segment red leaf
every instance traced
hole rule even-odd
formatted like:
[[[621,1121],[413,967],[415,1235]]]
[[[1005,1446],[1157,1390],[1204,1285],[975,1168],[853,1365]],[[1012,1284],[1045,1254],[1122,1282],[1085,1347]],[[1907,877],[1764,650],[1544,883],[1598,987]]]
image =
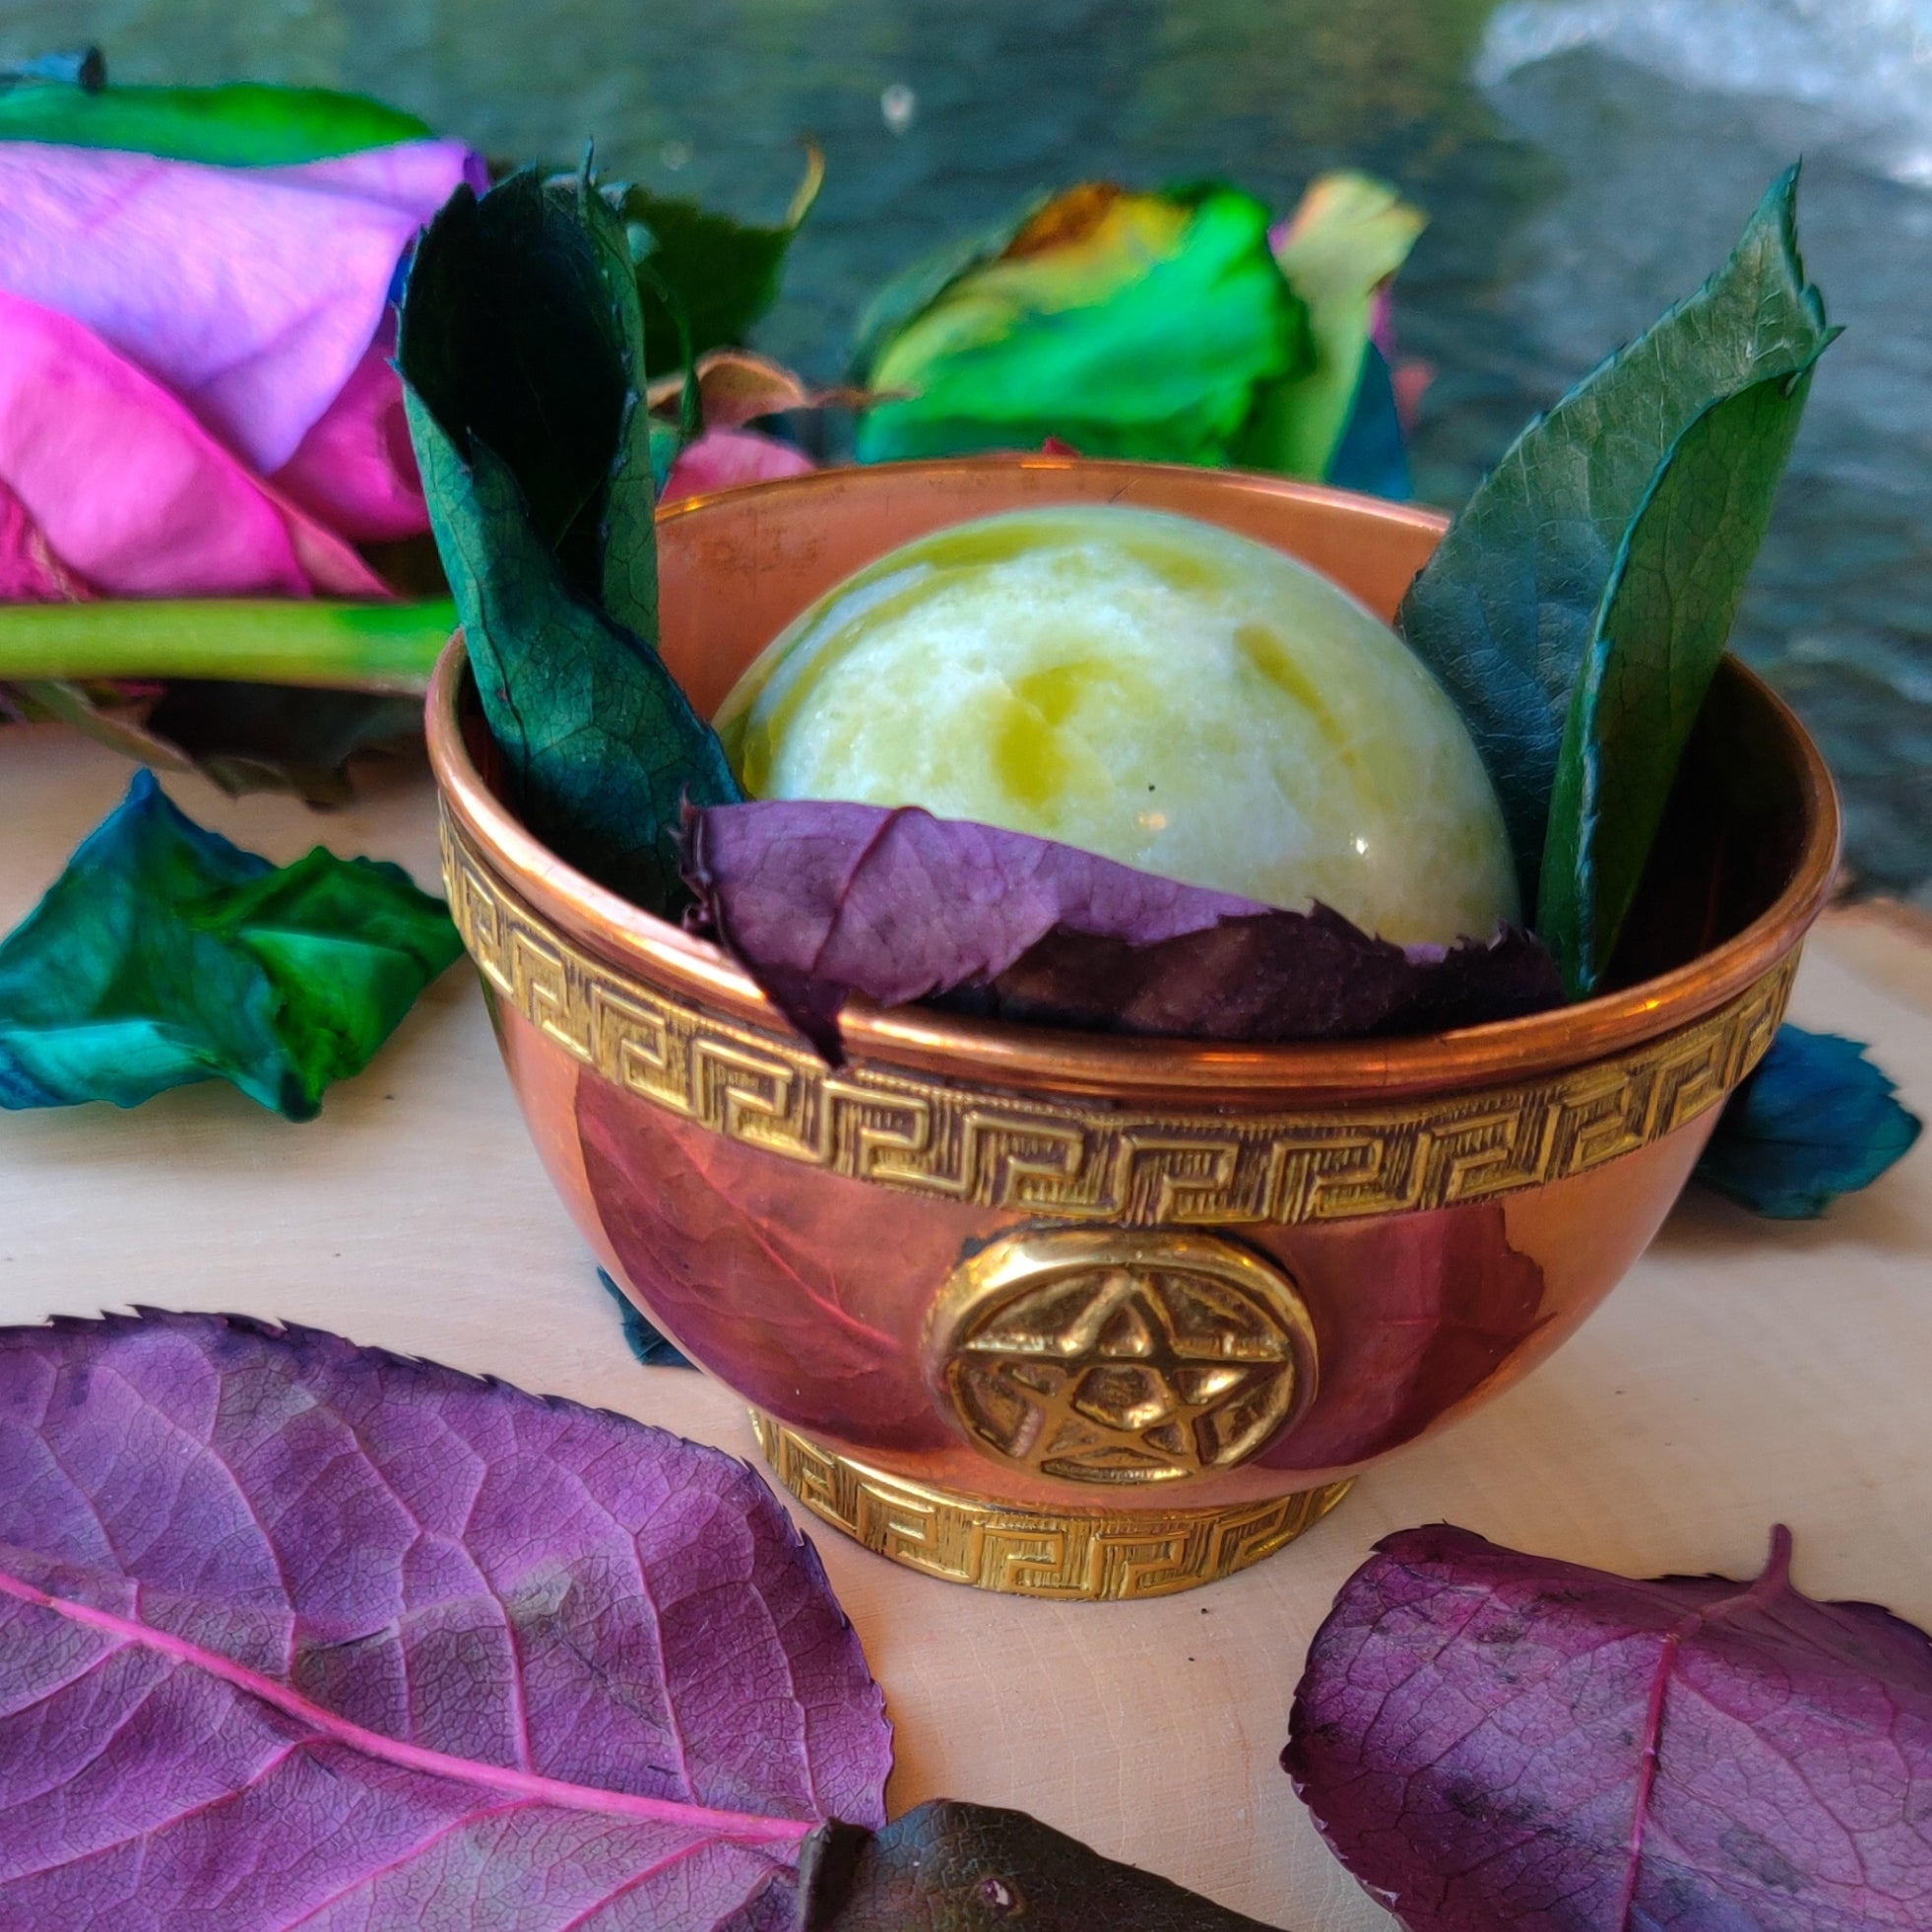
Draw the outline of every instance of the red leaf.
[[[1789,1583],[1789,1532],[1777,1530],[1766,1574],[1749,1586],[1713,1578],[1641,1581],[1506,1550],[1446,1524],[1393,1535],[1347,1584],[1315,1642],[1296,1701],[1283,1764],[1343,1864],[1415,1932],[1918,1932],[1932,1921],[1932,1645],[1923,1633],[1873,1604],[1813,1602]]]

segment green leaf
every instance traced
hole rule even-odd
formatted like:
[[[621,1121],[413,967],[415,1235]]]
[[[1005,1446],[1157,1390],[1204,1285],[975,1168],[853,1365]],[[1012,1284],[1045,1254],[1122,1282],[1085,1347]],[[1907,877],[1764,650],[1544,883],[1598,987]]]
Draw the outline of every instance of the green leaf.
[[[652,420],[650,436],[650,448],[654,484],[661,492],[668,483],[672,468],[677,456],[692,438],[686,435],[682,422]]]
[[[667,287],[661,291],[644,279],[640,286],[649,366],[660,369],[687,366],[690,358],[716,347],[743,345],[751,325],[770,309],[779,292],[784,263],[793,239],[815,201],[824,171],[821,153],[809,147],[806,172],[783,222],[771,226],[743,224],[683,199],[660,196],[637,184],[624,189],[619,206],[633,259],[649,266]],[[689,335],[683,344],[678,309]]]
[[[477,199],[461,188],[421,238],[402,307],[398,361],[437,547],[461,615],[483,710],[529,829],[581,870],[655,913],[675,914],[686,897],[677,856],[683,804],[726,804],[740,797],[723,749],[657,657],[657,580],[651,513],[651,434],[638,356],[637,295],[612,213],[585,174],[570,188],[525,172]]]
[[[520,809],[531,830],[569,863],[646,909],[669,917],[685,902],[678,856],[681,805],[737,802],[741,796],[720,745],[654,652],[573,588],[534,530],[513,475],[488,447],[476,441],[467,467],[419,398],[406,398],[436,533],[459,608],[480,695]]]
[[[1867,1059],[1864,1045],[1835,1035],[1815,1034],[1788,1024],[1780,1028],[1764,1060],[1730,1100],[1695,1172],[1695,1178],[1754,1212],[1773,1219],[1817,1218],[1836,1196],[1868,1187],[1908,1151],[1918,1138],[1923,1124],[1895,1098],[1897,1084]]]
[[[646,377],[635,357],[640,326],[628,274],[614,290],[611,278],[609,210],[586,180],[545,182],[526,168],[479,198],[461,187],[424,232],[409,275],[399,329],[398,367],[466,462],[475,442],[489,447],[513,472],[540,540],[555,552],[571,584],[586,597],[608,599],[612,615],[650,644],[656,639],[654,569],[638,574],[638,550],[650,548],[648,419],[640,404]]]
[[[988,447],[1034,447],[1056,435],[1087,454],[1204,463],[1225,462],[1264,388],[1309,365],[1305,313],[1267,249],[1267,210],[1244,193],[1212,186],[1189,197],[1138,195],[1093,184],[1056,198],[1013,236],[999,255],[967,268],[884,340],[863,375],[870,387],[909,395],[868,411],[859,424],[858,451],[865,462],[946,454]]]
[[[601,1268],[597,1270],[599,1281],[616,1305],[625,1341],[635,1358],[646,1366],[689,1369],[693,1366],[676,1345],[652,1324],[608,1272]]]
[[[849,370],[855,383],[866,385],[887,344],[969,271],[1001,255],[1019,232],[1033,222],[1054,198],[1042,192],[996,223],[943,243],[912,262],[874,294],[859,316]]]
[[[668,483],[671,468],[678,453],[703,434],[704,424],[699,358],[692,353],[688,319],[681,299],[649,261],[635,264],[635,283],[642,295],[654,292],[669,306],[679,345],[679,371],[668,380],[675,384],[679,408],[675,425],[651,418],[648,428],[652,477],[655,489],[661,492]],[[651,406],[654,386],[644,392],[647,412]]]
[[[1081,1842],[1020,1812],[943,1800],[925,1803],[874,1834],[840,1824],[823,1827],[807,1840],[801,1862],[801,1932],[1002,1932],[1015,1925],[1039,1932],[1266,1932],[1261,1925],[1153,1874],[1105,1858]]]
[[[612,215],[585,174],[572,188],[520,173],[478,200],[461,188],[422,237],[404,298],[398,361],[436,545],[462,618],[484,714],[529,829],[596,880],[664,915],[684,903],[677,827],[683,804],[724,804],[739,797],[724,750],[657,657],[657,582],[651,515],[651,428],[644,405],[635,285],[614,248]]]
[[[1355,405],[1370,348],[1372,312],[1378,290],[1398,271],[1427,222],[1386,183],[1344,169],[1319,178],[1306,192],[1274,253],[1292,290],[1307,306],[1313,350],[1313,366],[1268,390],[1240,442],[1236,457],[1246,466],[1312,480],[1325,479]]]
[[[586,176],[570,189],[522,173],[479,201],[461,189],[424,234],[405,294],[398,350],[409,419],[439,550],[461,617],[483,710],[504,759],[514,799],[534,833],[590,875],[655,913],[676,913],[685,896],[678,866],[680,808],[740,798],[721,746],[656,656],[655,565],[650,511],[650,447],[634,285],[613,252],[612,215]]]
[[[623,400],[615,433],[614,454],[609,465],[599,536],[602,597],[606,612],[655,649],[658,641],[658,586],[655,537],[656,472],[647,396],[649,362],[642,310],[623,221],[593,183],[588,153],[578,179],[576,213],[587,234],[624,376]]]
[[[1357,389],[1339,440],[1329,457],[1322,479],[1335,487],[1406,502],[1413,494],[1406,438],[1396,402],[1391,371],[1373,340],[1365,348]]]
[[[1463,510],[1404,600],[1399,621],[1406,638],[1443,680],[1469,725],[1498,788],[1526,900],[1535,888],[1558,760],[1572,700],[1628,532],[1677,439],[1713,405],[1760,382],[1795,376],[1811,366],[1833,336],[1818,291],[1807,284],[1795,241],[1795,167],[1773,183],[1725,266],[1697,292],[1598,367],[1516,439]]]
[[[657,571],[651,516],[651,434],[638,356],[637,297],[612,211],[585,173],[572,186],[514,175],[480,200],[460,188],[420,240],[403,303],[397,359],[437,547],[461,615],[484,714],[530,830],[593,878],[661,915],[676,912],[687,898],[677,861],[683,804],[727,804],[741,796],[722,747],[657,656]]]
[[[430,136],[432,131],[421,119],[360,95],[248,83],[209,87],[105,87],[95,91],[69,82],[24,78],[0,87],[0,138],[152,154],[162,159],[231,165],[287,165]]]
[[[1686,429],[1653,481],[1619,550],[1574,692],[1559,756],[1542,859],[1536,929],[1556,958],[1572,998],[1585,998],[1603,982],[1642,876],[1686,744],[1725,647],[1749,569],[1760,547],[1809,388],[1810,370],[1755,384],[1710,407]]]
[[[282,869],[193,823],[168,801],[150,772],[136,775],[125,801],[82,845],[38,907],[0,946],[0,1107],[29,1108],[101,1100],[130,1107],[167,1088],[213,1077],[226,1078],[255,1100],[297,1121],[313,1117],[325,1086],[361,1069],[426,985],[459,955],[461,943],[442,903],[420,892],[398,867],[317,851]]]

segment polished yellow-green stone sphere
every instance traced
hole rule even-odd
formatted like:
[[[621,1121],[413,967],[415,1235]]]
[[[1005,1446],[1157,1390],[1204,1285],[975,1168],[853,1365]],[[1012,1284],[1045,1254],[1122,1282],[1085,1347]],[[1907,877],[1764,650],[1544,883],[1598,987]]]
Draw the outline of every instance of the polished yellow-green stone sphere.
[[[909,805],[1063,842],[1153,872],[1298,910],[1317,899],[1402,944],[1484,935],[1517,913],[1514,876],[1498,801],[1468,733],[1435,677],[1388,627],[1325,577],[1261,544],[1193,520],[1118,506],[1032,509],[954,527],[905,546],[849,578],[797,619],[744,674],[717,717],[727,749],[751,797]]]

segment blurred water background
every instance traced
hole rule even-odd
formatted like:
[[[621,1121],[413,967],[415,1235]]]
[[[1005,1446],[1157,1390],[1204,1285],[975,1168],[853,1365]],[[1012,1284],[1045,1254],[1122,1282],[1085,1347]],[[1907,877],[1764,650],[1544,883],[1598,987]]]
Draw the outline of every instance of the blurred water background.
[[[1827,355],[1735,643],[1794,702],[1824,741],[1847,799],[1849,859],[1859,885],[1932,899],[1932,0],[4,0],[0,57],[99,41],[120,81],[256,78],[359,89],[403,104],[495,157],[574,160],[592,137],[604,167],[762,220],[779,216],[799,175],[802,134],[824,144],[829,176],[759,346],[822,378],[839,373],[856,310],[880,280],[939,237],[993,219],[1034,189],[1103,175],[1138,184],[1222,173],[1284,207],[1316,169],[1346,161],[1393,178],[1433,219],[1398,288],[1399,351],[1434,364],[1413,452],[1420,497],[1452,508],[1528,416],[1717,264],[1769,179],[1801,153],[1803,242],[1845,339]]]

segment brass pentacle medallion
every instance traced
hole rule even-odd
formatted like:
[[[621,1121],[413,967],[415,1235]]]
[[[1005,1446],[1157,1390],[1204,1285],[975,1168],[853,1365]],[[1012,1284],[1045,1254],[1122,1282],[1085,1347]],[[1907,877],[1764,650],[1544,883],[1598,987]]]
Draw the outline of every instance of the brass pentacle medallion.
[[[1306,1308],[1288,1275],[1258,1256],[1220,1238],[1191,1232],[1061,1228],[1006,1236],[961,1264],[939,1299],[930,1338],[929,1364],[966,1436],[995,1461],[1081,1484],[1165,1484],[1236,1466],[1252,1457],[1304,1409],[1315,1391],[1316,1343]]]

